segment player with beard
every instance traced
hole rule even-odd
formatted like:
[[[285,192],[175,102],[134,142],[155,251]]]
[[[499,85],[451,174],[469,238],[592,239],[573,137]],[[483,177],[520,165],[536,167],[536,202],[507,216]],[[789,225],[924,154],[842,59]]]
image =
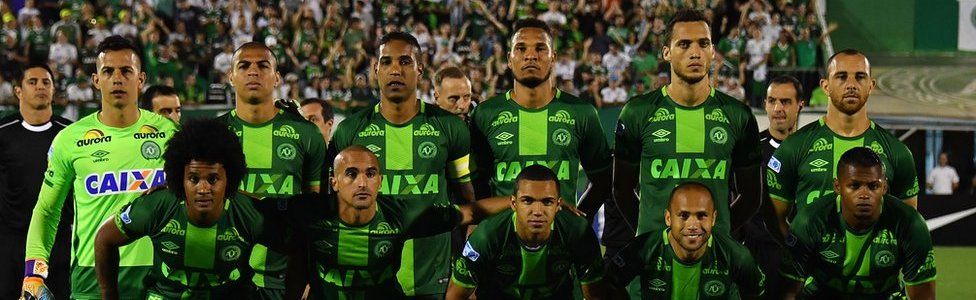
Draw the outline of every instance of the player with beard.
[[[715,53],[707,20],[701,11],[685,9],[678,12],[668,25],[663,53],[671,65],[671,84],[654,91],[631,98],[622,110],[617,124],[614,154],[614,195],[619,211],[636,231],[638,235],[650,232],[657,232],[665,227],[664,212],[667,208],[668,193],[675,185],[688,181],[697,181],[707,186],[713,192],[717,216],[715,233],[728,235],[732,229],[741,225],[756,212],[761,201],[760,162],[757,122],[750,109],[740,101],[711,87],[708,73]],[[610,256],[633,236],[621,219],[615,218],[616,212],[609,209],[604,238]]]
[[[380,38],[378,53],[379,58],[374,70],[381,88],[379,104],[345,118],[337,127],[329,152],[335,153],[352,145],[361,145],[373,152],[379,159],[380,170],[384,175],[379,193],[389,197],[443,206],[451,204],[448,191],[462,204],[474,201],[474,190],[470,181],[470,134],[464,121],[436,106],[424,103],[417,98],[417,82],[424,73],[420,58],[420,45],[409,33],[391,32]],[[450,272],[451,234],[447,232],[428,237],[406,241],[403,246],[403,252],[397,277],[405,295],[420,298],[442,299],[447,289]]]
[[[515,79],[514,89],[485,101],[475,108],[472,118],[472,141],[477,165],[483,170],[476,175],[476,186],[480,198],[490,195],[512,195],[515,187],[515,179],[522,169],[531,164],[544,164],[555,172],[560,186],[560,196],[572,205],[576,205],[589,217],[594,215],[611,191],[610,150],[595,108],[590,104],[555,87],[555,82],[552,78],[554,55],[552,36],[546,23],[536,19],[525,19],[515,22],[508,62]],[[580,163],[591,184],[577,203],[577,183]]]
[[[277,70],[277,61],[272,52],[266,45],[256,42],[247,42],[234,51],[231,70],[227,74],[236,94],[236,108],[217,118],[232,130],[240,140],[246,157],[247,172],[240,184],[240,190],[262,197],[281,197],[310,192],[318,192],[325,163],[326,150],[324,138],[318,128],[294,110],[277,108],[271,92],[281,83],[281,77]],[[253,282],[257,288],[254,297],[261,299],[283,299],[285,290],[285,272],[288,258],[283,254],[269,249],[264,245],[258,244],[253,247],[249,262],[254,271]]]
[[[664,230],[649,232],[636,237],[633,243],[628,245],[606,263],[608,277],[617,289],[617,299],[626,299],[623,287],[639,276],[640,288],[638,299],[751,299],[756,299],[763,294],[764,274],[755,263],[746,248],[726,235],[712,233],[717,220],[715,202],[712,193],[706,185],[696,182],[685,182],[674,188],[670,195],[664,217],[667,226]]]

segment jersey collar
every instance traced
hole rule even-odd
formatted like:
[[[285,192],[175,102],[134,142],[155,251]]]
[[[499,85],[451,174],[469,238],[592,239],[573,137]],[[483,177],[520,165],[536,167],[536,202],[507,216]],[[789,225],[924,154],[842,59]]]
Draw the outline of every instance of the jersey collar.
[[[675,101],[672,99],[670,99],[670,97],[667,91],[667,87],[671,85],[670,84],[661,87],[661,92],[664,97],[669,99],[673,102]],[[709,98],[713,98],[715,95],[715,89],[710,87]],[[708,100],[707,98],[706,101]]]

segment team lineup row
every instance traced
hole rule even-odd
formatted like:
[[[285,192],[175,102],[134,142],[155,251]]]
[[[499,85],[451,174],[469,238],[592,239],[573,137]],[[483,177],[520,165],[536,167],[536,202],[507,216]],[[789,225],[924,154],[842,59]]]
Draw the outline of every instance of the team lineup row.
[[[300,298],[307,287],[314,299],[468,298],[472,293],[483,299],[562,299],[577,298],[692,299],[840,297],[934,299],[935,291],[934,253],[925,223],[914,209],[918,187],[912,155],[899,140],[869,120],[864,106],[874,86],[867,57],[851,49],[830,57],[827,77],[820,83],[831,99],[826,118],[796,130],[801,90],[796,80],[773,80],[766,104],[774,106],[769,131],[761,134],[749,107],[709,86],[708,74],[714,52],[706,19],[699,11],[682,10],[668,24],[664,58],[671,63],[671,85],[630,99],[618,119],[612,150],[593,106],[557,89],[550,77],[554,55],[546,23],[528,18],[515,24],[508,61],[515,78],[513,90],[480,103],[469,117],[452,115],[464,109],[431,107],[417,100],[416,85],[422,70],[416,62],[417,39],[397,31],[381,38],[375,70],[381,91],[381,103],[344,119],[328,144],[317,127],[290,108],[277,108],[271,92],[281,81],[273,54],[261,43],[247,43],[235,51],[229,78],[237,94],[237,108],[215,120],[190,122],[181,127],[169,120],[137,108],[136,101],[144,78],[136,48],[122,37],[109,37],[100,46],[94,83],[102,94],[102,110],[62,129],[54,138],[27,237],[24,294],[28,298],[42,295],[62,206],[72,189],[75,213],[70,273],[71,299]],[[482,220],[458,253],[451,253],[451,229]],[[605,207],[604,254],[590,225],[600,206]],[[26,69],[22,82],[50,84],[50,71]],[[577,201],[580,165],[590,183]]]

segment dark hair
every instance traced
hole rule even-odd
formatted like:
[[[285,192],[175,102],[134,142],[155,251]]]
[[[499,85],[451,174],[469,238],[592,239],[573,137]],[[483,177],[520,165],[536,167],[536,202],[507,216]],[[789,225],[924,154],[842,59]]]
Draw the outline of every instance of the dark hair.
[[[700,182],[694,181],[688,181],[679,184],[672,190],[670,195],[668,199],[667,208],[665,209],[669,209],[672,202],[676,194],[680,191],[696,189],[700,189],[706,191],[712,200],[713,206],[714,209],[714,195],[710,188],[706,185]]]
[[[214,119],[196,119],[184,123],[181,130],[176,132],[172,138],[167,142],[167,147],[164,153],[164,171],[166,175],[167,187],[181,199],[185,199],[184,180],[184,168],[193,160],[215,163],[220,163],[225,169],[227,176],[227,193],[225,197],[232,197],[240,185],[242,178],[246,172],[246,163],[242,147],[236,135],[228,129],[227,125]]]
[[[769,85],[771,86],[774,84],[792,84],[795,90],[796,94],[796,100],[800,101],[804,101],[804,93],[802,85],[799,80],[795,77],[791,75],[781,75],[776,77],[771,80]]]
[[[842,172],[839,172],[844,168],[851,166],[857,168],[872,168],[876,167],[882,170],[882,176],[886,177],[884,170],[884,165],[879,155],[873,150],[867,147],[855,147],[843,153],[837,163],[837,176],[839,177]]]
[[[155,97],[162,96],[178,96],[177,91],[172,87],[164,85],[153,85],[148,88],[143,94],[140,103],[140,108],[147,110],[152,110],[152,101]]]
[[[413,47],[413,52],[412,52],[415,56],[419,55],[421,49],[420,45],[418,41],[412,34],[400,31],[395,31],[386,34],[381,37],[377,46],[376,50],[377,52],[377,56],[379,56],[379,51],[380,47],[392,41],[397,40],[402,41],[407,43]]]
[[[235,49],[232,56],[236,59],[240,51],[247,49],[261,49],[266,51],[270,54],[273,65],[272,69],[277,69],[278,61],[270,47],[261,42],[251,41],[252,42],[247,42],[243,44],[236,49]]]
[[[97,47],[97,54],[106,53],[112,51],[131,50],[135,54],[139,61],[139,65],[141,70],[142,59],[140,50],[136,46],[132,41],[126,38],[119,35],[113,35],[104,39]]]
[[[300,102],[300,106],[304,106],[310,104],[319,104],[322,110],[321,114],[322,114],[323,121],[333,120],[334,114],[332,106],[327,102],[321,99],[317,98],[306,98]]]
[[[551,181],[556,184],[557,194],[560,193],[559,183],[556,174],[549,168],[543,165],[536,164],[528,166],[522,169],[516,178],[514,193],[518,194],[518,183],[524,180],[537,181]]]
[[[664,39],[666,46],[670,46],[671,41],[674,27],[676,23],[683,22],[705,22],[707,26],[711,26],[703,11],[694,9],[685,8],[678,11],[675,14],[667,25],[665,32],[665,39]]]
[[[455,66],[449,66],[441,69],[435,74],[434,78],[434,82],[438,87],[444,79],[448,78],[463,79],[467,79],[467,77],[463,71],[459,68]]]
[[[552,39],[552,33],[550,32],[550,28],[547,23],[541,20],[533,18],[527,18],[516,21],[514,25],[513,36],[513,40],[516,33],[525,28],[536,28],[541,30]]]
[[[52,85],[55,85],[54,78],[54,73],[47,64],[37,63],[38,62],[33,62],[28,64],[19,71],[21,72],[16,72],[14,80],[13,85],[18,87],[22,86],[22,82],[25,78],[27,71],[34,68],[40,68],[46,71],[51,77]]]
[[[865,57],[867,60],[867,56],[862,52],[856,49],[850,48],[846,48],[848,49],[845,49],[835,53],[828,58],[827,62],[827,66],[828,66],[834,61],[836,57],[843,54],[844,55],[859,55]]]

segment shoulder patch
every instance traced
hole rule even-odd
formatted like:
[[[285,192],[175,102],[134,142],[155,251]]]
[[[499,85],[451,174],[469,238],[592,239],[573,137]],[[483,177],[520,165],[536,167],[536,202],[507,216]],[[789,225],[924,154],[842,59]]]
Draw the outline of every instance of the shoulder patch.
[[[132,221],[130,217],[130,213],[132,206],[130,203],[129,205],[127,205],[125,210],[120,214],[120,218],[123,223],[126,224],[130,224]]]
[[[470,241],[466,242],[466,243],[462,252],[462,256],[463,256],[474,262],[475,261],[477,261],[480,256],[480,254],[476,251],[474,249],[470,243]]]
[[[779,173],[781,169],[781,162],[774,156],[772,156],[769,161],[767,165],[770,169],[777,173]]]

